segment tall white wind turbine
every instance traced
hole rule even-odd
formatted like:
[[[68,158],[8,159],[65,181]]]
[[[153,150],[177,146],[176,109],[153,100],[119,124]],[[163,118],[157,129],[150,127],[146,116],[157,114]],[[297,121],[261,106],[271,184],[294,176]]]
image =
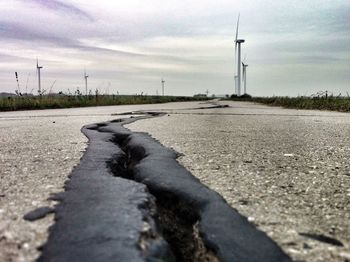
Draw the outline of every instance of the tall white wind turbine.
[[[239,24],[240,14],[238,17],[236,30],[235,47],[235,57],[237,54],[237,95],[240,96],[241,96],[241,43],[243,43],[246,41],[242,39],[238,39],[238,34]]]
[[[40,66],[39,67],[38,58],[37,61],[37,66],[38,82],[38,94],[40,95],[42,94],[41,87],[41,77],[40,70],[44,67]]]
[[[85,91],[87,97],[88,95],[88,93],[87,80],[89,76],[86,74],[86,69],[84,69],[84,73],[85,87]]]

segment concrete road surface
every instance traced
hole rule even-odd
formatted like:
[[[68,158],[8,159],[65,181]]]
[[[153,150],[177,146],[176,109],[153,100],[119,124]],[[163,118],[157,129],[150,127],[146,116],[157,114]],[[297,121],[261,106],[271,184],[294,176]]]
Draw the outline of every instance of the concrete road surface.
[[[173,103],[169,104],[33,111],[0,113],[0,261],[32,261],[40,254],[36,249],[46,241],[48,228],[53,222],[53,214],[34,223],[22,220],[24,214],[38,207],[55,205],[53,201],[47,200],[51,193],[60,192],[73,166],[78,164],[88,141],[79,130],[83,125],[118,118],[111,114],[140,110],[164,110],[170,115],[136,122],[128,126],[131,130],[148,132],[166,146],[172,147],[184,155],[178,160],[204,183],[221,194],[230,204],[273,239],[293,258],[300,261],[350,261],[350,239],[349,235],[350,169],[348,161],[350,153],[350,114],[320,111],[289,110],[269,107],[250,103],[227,102],[231,108],[208,109],[193,109],[209,105],[194,103]]]
[[[220,104],[230,104],[231,108],[218,109],[175,111],[168,116],[135,122],[127,127],[134,131],[147,132],[166,146],[171,147],[184,155],[178,160],[205,184],[220,193],[230,204],[273,239],[296,261],[350,261],[350,255],[350,135],[350,114],[336,112],[293,110],[269,107],[252,103],[222,102]]]
[[[40,253],[36,250],[46,241],[48,235],[47,231],[49,226],[53,223],[53,214],[41,220],[29,223],[23,219],[23,215],[37,208],[44,206],[53,206],[56,202],[46,200],[53,193],[61,192],[66,181],[73,167],[77,165],[87,145],[87,139],[80,131],[83,125],[119,118],[113,114],[143,109],[172,109],[197,106],[196,103],[171,103],[155,105],[117,106],[65,109],[7,112],[0,113],[0,261],[34,261]]]

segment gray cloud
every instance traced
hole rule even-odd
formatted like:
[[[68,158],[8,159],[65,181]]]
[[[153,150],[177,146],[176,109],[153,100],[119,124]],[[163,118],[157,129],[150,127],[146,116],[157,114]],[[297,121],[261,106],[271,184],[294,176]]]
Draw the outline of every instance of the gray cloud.
[[[8,62],[19,61],[23,61],[23,58],[18,56],[10,55],[4,53],[0,53],[0,60],[3,62]]]
[[[320,53],[324,53],[326,52],[328,56],[346,52],[350,52],[350,46],[349,44],[350,40],[350,36],[345,38],[339,37],[337,39],[327,38],[321,38],[315,37],[312,39],[297,39],[286,41],[279,42],[274,45],[273,43],[271,44],[272,48],[276,51],[282,51],[288,53],[305,53],[309,52],[313,53],[315,52]]]
[[[91,15],[79,8],[71,4],[67,4],[57,0],[29,0],[29,2],[30,2],[45,8],[48,9],[65,14],[75,16],[92,22],[94,19]],[[28,0],[23,0],[23,2],[28,2]]]
[[[42,41],[50,43],[55,43],[59,45],[66,46],[74,45],[73,44],[75,41],[66,38],[55,36],[53,32],[53,34],[48,34],[42,31],[38,30],[38,28],[33,26],[25,26],[18,23],[10,22],[0,22],[1,39],[11,39],[23,41]]]
[[[36,28],[32,27],[27,27],[16,23],[4,22],[0,22],[0,28],[1,36],[0,40],[5,41],[9,39],[20,41],[25,41],[29,42],[45,44],[50,46],[54,46],[58,47],[75,49],[84,52],[90,52],[104,54],[130,56],[145,56],[144,54],[133,52],[129,52],[116,50],[108,48],[104,48],[86,45],[82,44],[79,40],[70,38],[66,38],[49,34],[41,31]]]

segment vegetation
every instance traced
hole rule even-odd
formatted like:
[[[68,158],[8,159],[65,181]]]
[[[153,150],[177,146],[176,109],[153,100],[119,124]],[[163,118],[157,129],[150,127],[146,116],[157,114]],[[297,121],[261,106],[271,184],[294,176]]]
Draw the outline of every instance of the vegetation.
[[[189,101],[196,101],[205,100],[208,98],[196,97],[172,96],[157,96],[135,95],[91,95],[87,96],[81,95],[68,95],[61,94],[57,95],[27,96],[16,96],[0,97],[0,111],[30,110],[39,109],[67,108],[78,107],[100,106],[117,105],[142,104],[148,104],[172,102]]]
[[[325,91],[324,95],[318,95],[310,97],[301,96],[299,97],[253,97],[246,95],[243,97],[231,96],[230,100],[241,101],[248,101],[260,103],[265,104],[272,106],[281,106],[286,108],[305,109],[328,110],[346,112],[350,112],[350,97],[336,96],[338,97],[332,96],[328,96]]]

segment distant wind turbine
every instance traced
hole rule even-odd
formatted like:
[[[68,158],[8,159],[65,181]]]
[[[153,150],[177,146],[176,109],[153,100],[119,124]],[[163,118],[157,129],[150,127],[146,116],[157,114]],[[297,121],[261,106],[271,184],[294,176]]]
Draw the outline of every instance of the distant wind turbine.
[[[238,39],[238,33],[239,25],[240,13],[238,16],[236,31],[235,46],[235,57],[237,54],[237,95],[240,96],[241,94],[241,43],[243,43],[246,41],[243,39]]]
[[[37,65],[38,81],[38,94],[40,95],[42,94],[41,87],[41,77],[40,70],[44,67],[40,66],[39,67],[38,58],[37,61]]]
[[[164,92],[165,80],[163,79],[161,80],[162,88],[162,96],[164,96]]]
[[[248,64],[244,64],[242,61],[243,70],[243,74],[244,90],[244,94],[247,94],[246,89],[246,82],[247,82],[246,78],[247,74],[247,70]]]
[[[57,80],[54,80],[51,86],[50,85],[49,94],[53,93],[52,92],[52,90]]]
[[[88,91],[87,82],[87,78],[90,77],[86,74],[86,70],[84,68],[84,72],[85,86],[86,96],[88,96]]]

